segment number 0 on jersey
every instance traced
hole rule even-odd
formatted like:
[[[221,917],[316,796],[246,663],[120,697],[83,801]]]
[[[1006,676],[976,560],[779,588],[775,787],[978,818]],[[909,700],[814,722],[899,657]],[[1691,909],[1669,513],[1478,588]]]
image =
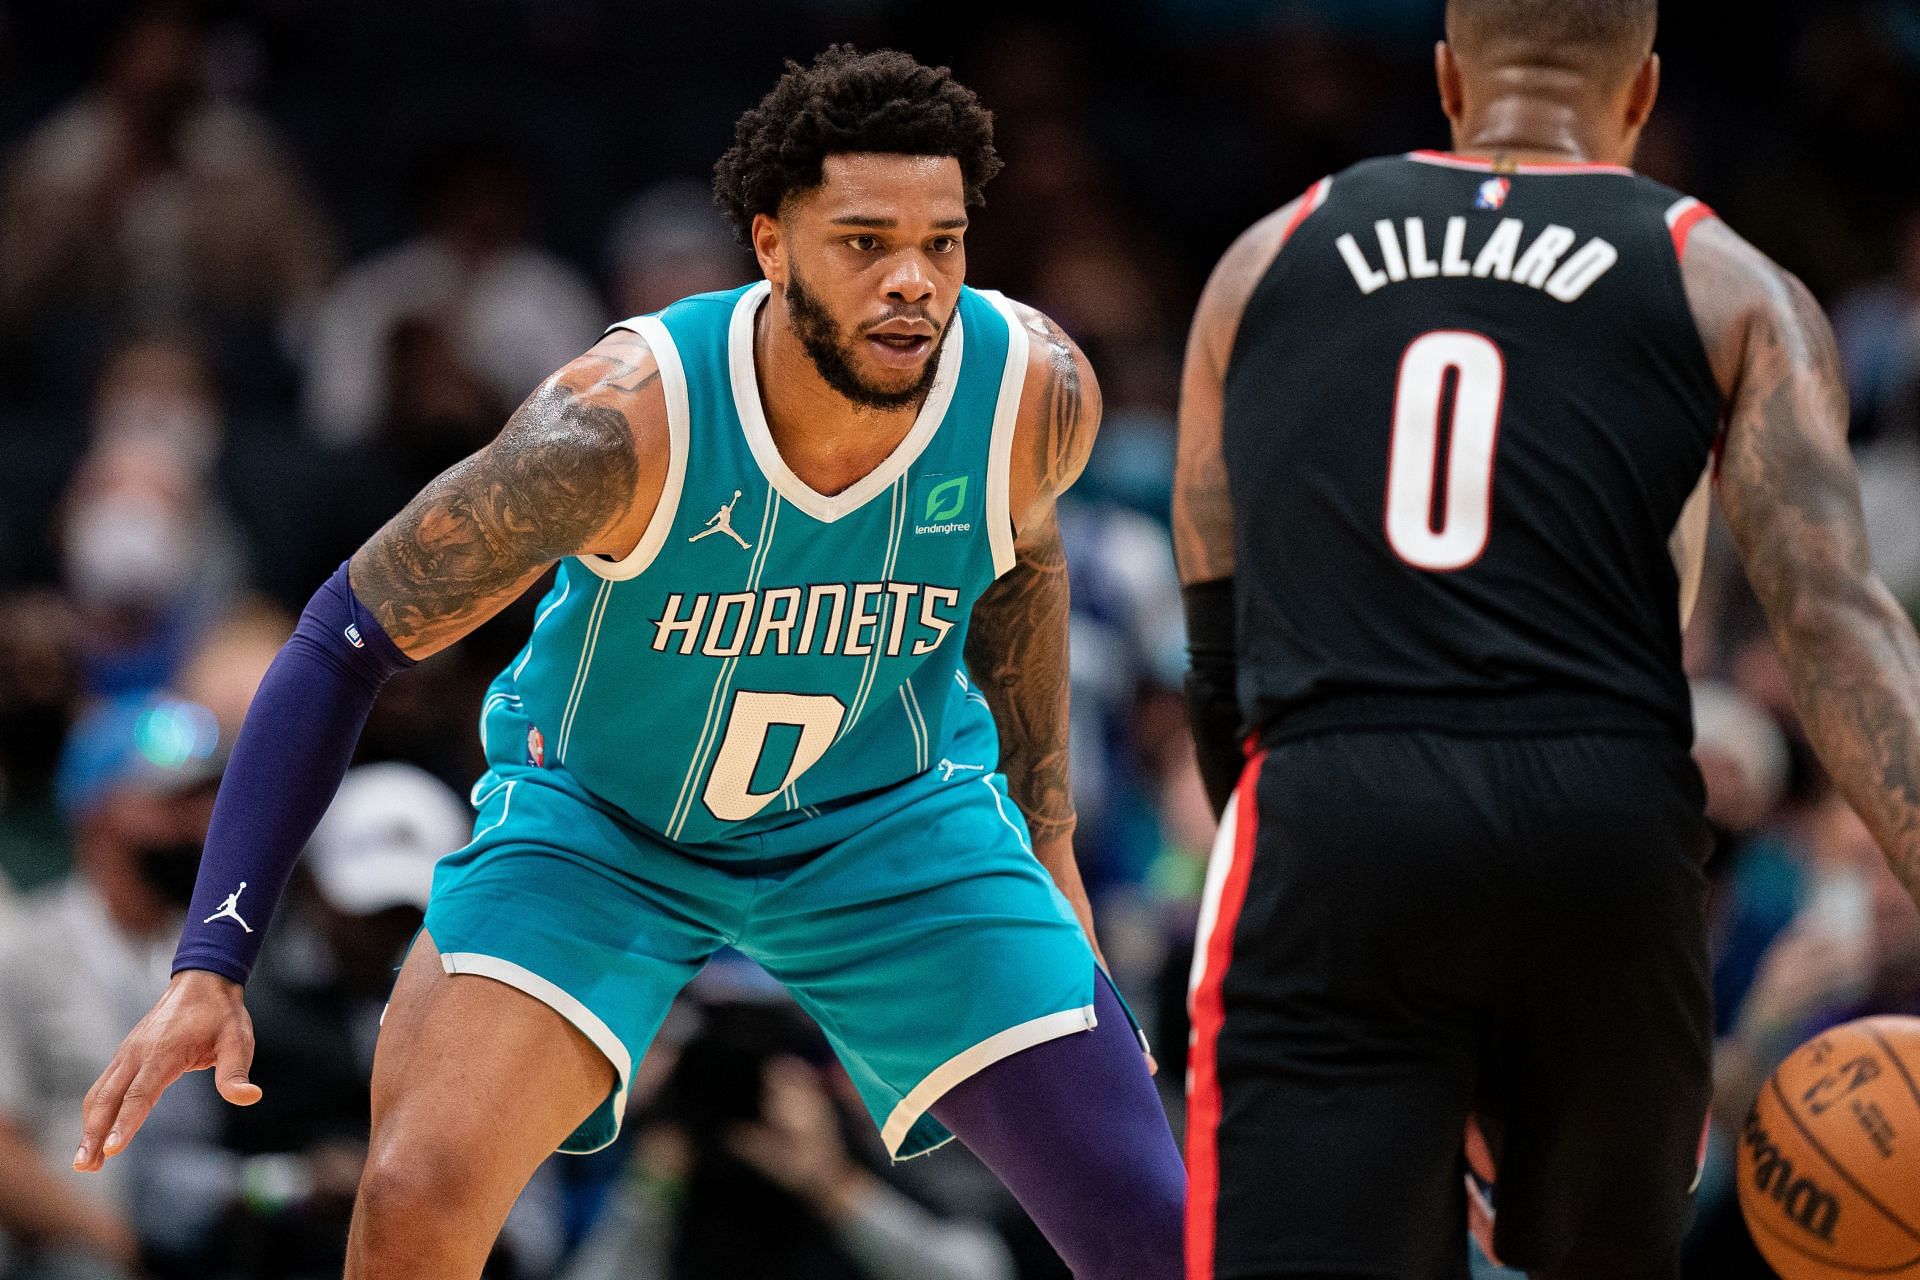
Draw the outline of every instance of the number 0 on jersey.
[[[1450,572],[1469,567],[1483,555],[1490,533],[1493,472],[1506,375],[1504,355],[1495,343],[1483,335],[1462,331],[1437,331],[1418,338],[1407,348],[1400,369],[1390,450],[1385,527],[1391,547],[1409,565],[1435,572]],[[1436,514],[1434,500],[1441,444],[1440,422],[1450,374],[1454,380],[1443,503]]]

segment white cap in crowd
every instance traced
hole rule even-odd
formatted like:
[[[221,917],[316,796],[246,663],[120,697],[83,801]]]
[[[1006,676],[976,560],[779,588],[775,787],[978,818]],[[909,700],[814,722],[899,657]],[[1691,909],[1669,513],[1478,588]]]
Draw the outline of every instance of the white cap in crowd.
[[[1696,732],[1695,757],[1720,756],[1736,770],[1750,795],[1756,818],[1770,811],[1783,799],[1790,779],[1791,761],[1786,737],[1770,716],[1734,686],[1714,681],[1693,681],[1691,688]]]
[[[472,815],[455,791],[423,770],[405,763],[380,763],[351,769],[309,843],[306,862],[319,892],[332,907],[348,915],[366,915],[397,906],[426,907],[436,860],[467,843]]]

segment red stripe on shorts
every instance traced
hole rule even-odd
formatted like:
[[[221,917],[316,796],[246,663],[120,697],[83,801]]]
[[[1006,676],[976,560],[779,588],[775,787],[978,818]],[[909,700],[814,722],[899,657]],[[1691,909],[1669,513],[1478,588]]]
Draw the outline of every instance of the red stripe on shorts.
[[[1211,932],[1197,941],[1205,960],[1191,1000],[1192,1039],[1189,1062],[1187,1271],[1189,1280],[1212,1280],[1219,1181],[1217,1134],[1221,1116],[1221,1098],[1217,1070],[1217,1044],[1224,1019],[1223,982],[1231,960],[1233,939],[1247,893],[1254,854],[1257,825],[1257,783],[1265,757],[1264,751],[1251,758],[1234,796],[1234,838]]]

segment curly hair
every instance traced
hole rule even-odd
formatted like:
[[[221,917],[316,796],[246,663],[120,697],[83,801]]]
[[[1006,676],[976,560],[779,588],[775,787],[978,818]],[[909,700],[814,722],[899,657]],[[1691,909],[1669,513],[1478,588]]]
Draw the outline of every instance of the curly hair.
[[[734,144],[715,165],[715,200],[745,243],[756,214],[777,215],[786,198],[821,186],[824,160],[830,155],[856,153],[950,156],[959,161],[969,208],[984,204],[983,188],[1003,166],[993,144],[993,117],[972,91],[957,82],[947,67],[929,68],[895,49],[862,53],[845,44],[831,46],[806,67],[791,61],[770,93],[737,121]]]

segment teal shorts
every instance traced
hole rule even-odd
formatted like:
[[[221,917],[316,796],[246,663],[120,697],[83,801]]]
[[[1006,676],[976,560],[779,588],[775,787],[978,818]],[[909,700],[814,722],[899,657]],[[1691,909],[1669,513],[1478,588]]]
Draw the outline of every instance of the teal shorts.
[[[1072,910],[1030,850],[1025,826],[999,775],[928,773],[808,820],[823,838],[817,853],[763,860],[673,844],[594,797],[562,770],[497,765],[477,786],[475,839],[437,867],[425,924],[449,973],[481,975],[517,988],[557,1010],[607,1055],[617,1074],[609,1096],[559,1149],[582,1154],[608,1145],[618,1133],[632,1073],[681,989],[721,947],[736,947],[785,985],[824,1031],[851,1075],[895,1159],[924,1153],[952,1137],[928,1112],[945,1091],[995,1061],[1039,1043],[1093,1027],[1094,956]]]

